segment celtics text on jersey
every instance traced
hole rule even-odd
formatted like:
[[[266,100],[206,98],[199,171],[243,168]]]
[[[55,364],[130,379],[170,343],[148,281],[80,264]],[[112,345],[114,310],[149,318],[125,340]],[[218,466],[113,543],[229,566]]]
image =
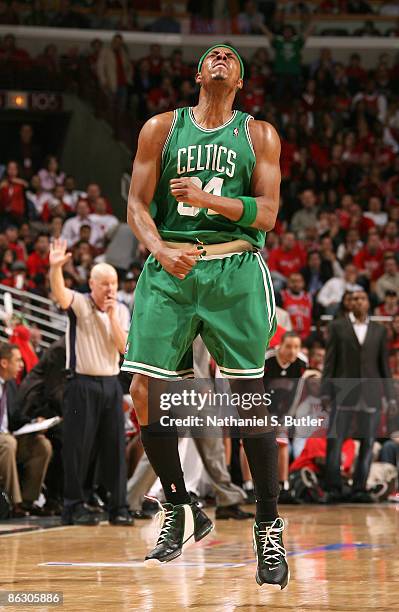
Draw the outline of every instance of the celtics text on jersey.
[[[164,240],[184,242],[200,242],[207,244],[226,242],[238,239],[246,240],[258,248],[263,248],[265,240],[265,232],[251,227],[243,227],[211,209],[198,208],[183,202],[179,202],[171,195],[169,183],[172,178],[188,177],[200,188],[215,195],[236,198],[243,196],[251,196],[251,179],[256,160],[249,131],[248,124],[252,117],[245,113],[233,110],[232,117],[224,124],[215,128],[204,128],[197,123],[191,106],[175,110],[170,130],[163,148],[161,174],[151,207],[152,213],[160,235]]]

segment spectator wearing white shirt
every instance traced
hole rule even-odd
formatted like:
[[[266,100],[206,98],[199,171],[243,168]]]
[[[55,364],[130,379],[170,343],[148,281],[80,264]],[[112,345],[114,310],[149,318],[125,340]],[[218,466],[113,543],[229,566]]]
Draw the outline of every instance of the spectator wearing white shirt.
[[[107,204],[105,199],[101,196],[97,198],[97,199],[94,205],[94,212],[89,215],[89,219],[96,225],[101,235],[101,240],[98,241],[102,243],[95,245],[99,247],[104,247],[105,238],[109,231],[119,223],[119,222],[116,216],[107,213]]]
[[[67,176],[65,179],[64,186],[65,190],[64,197],[65,202],[72,211],[75,211],[78,202],[81,197],[85,197],[85,192],[80,191],[76,189],[75,180],[73,176]]]
[[[133,310],[134,302],[134,293],[137,282],[137,278],[135,276],[132,272],[128,272],[122,282],[122,289],[117,292],[117,300],[124,304],[128,307],[130,313],[132,314]]]
[[[381,199],[377,196],[373,196],[369,198],[368,206],[368,210],[364,213],[364,217],[371,219],[375,224],[376,226],[380,227],[384,227],[388,220],[388,214],[382,210],[382,206]]]
[[[328,314],[335,314],[338,309],[345,291],[361,291],[363,288],[356,282],[358,273],[356,267],[352,264],[347,264],[344,269],[344,277],[340,278],[334,277],[328,280],[318,293],[317,298],[318,303],[322,305]]]
[[[80,198],[76,208],[76,216],[69,219],[65,222],[62,231],[62,238],[67,241],[68,248],[70,248],[81,238],[80,231],[82,226],[85,225],[90,226],[91,229],[89,242],[94,247],[100,239],[101,241],[101,233],[97,226],[90,218],[90,210],[87,200]]]

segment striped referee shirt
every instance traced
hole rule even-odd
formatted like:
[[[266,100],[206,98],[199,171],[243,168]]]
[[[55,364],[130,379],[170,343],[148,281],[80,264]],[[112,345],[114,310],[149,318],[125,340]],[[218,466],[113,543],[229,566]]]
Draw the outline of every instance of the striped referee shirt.
[[[112,337],[109,316],[97,307],[90,294],[83,294],[73,291],[73,300],[67,312],[68,316],[68,322],[66,336],[66,369],[72,370],[79,374],[95,376],[113,376],[119,373],[120,354]],[[117,309],[118,319],[123,330],[128,331],[130,322],[130,314],[128,308],[123,304],[117,301]]]

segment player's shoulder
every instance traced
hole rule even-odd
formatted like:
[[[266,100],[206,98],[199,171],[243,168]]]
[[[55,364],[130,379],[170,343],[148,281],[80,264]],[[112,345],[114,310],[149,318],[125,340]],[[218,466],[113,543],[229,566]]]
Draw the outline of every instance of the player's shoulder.
[[[255,149],[260,148],[262,149],[266,146],[280,151],[281,147],[280,138],[275,128],[271,123],[261,120],[254,119],[248,122],[248,129]]]
[[[168,134],[174,120],[175,115],[175,111],[169,111],[155,115],[146,121],[143,126],[141,130],[141,136],[145,136],[151,138],[155,136],[162,136],[163,134],[167,135]]]

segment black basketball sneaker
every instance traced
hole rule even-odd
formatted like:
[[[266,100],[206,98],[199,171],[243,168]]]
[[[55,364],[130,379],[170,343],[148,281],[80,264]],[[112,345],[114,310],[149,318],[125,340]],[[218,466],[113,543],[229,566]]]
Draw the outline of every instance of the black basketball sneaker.
[[[282,590],[288,585],[290,574],[286,558],[286,552],[284,548],[282,535],[284,528],[284,522],[282,518],[278,517],[273,521],[269,522],[254,523],[253,538],[254,548],[257,559],[257,563],[256,582],[261,586],[265,584]]]
[[[144,562],[146,566],[151,566],[171,561],[181,555],[183,548],[191,543],[198,542],[208,534],[214,527],[212,522],[196,503],[177,505],[166,503],[161,505],[161,510],[156,517],[161,523],[161,531],[155,547],[145,558]]]

